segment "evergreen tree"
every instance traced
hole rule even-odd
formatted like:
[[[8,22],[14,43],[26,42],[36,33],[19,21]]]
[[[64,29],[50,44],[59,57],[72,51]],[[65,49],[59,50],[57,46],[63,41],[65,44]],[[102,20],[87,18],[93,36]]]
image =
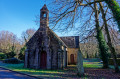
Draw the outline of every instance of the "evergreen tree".
[[[8,53],[6,53],[7,58],[12,58],[16,55],[15,51],[15,47],[14,44],[11,48],[11,51]]]
[[[26,46],[22,47],[24,48],[21,48],[19,55],[19,57],[18,57],[20,60],[24,60],[25,56],[25,54]]]

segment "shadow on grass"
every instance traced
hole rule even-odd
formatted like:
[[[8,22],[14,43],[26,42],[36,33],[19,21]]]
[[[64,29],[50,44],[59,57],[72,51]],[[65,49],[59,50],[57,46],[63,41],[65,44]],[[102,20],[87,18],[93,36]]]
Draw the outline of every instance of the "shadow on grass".
[[[47,78],[56,79],[54,78],[62,79],[67,78],[68,79],[75,78],[79,78],[84,79],[88,77],[87,75],[86,77],[86,73],[84,77],[81,77],[77,76],[77,70],[76,65],[69,65],[68,68],[64,68],[63,70],[37,70],[35,69],[23,68],[24,63],[23,65],[23,63],[21,64],[4,64],[4,62],[1,66],[12,70],[15,71],[25,73],[30,75],[35,76],[42,78]],[[84,61],[84,67],[87,68],[94,68],[92,67],[97,68],[101,67],[101,65],[97,62],[88,62],[88,61],[87,59],[85,63]]]
[[[74,78],[80,78],[78,75],[77,77],[76,70],[69,69],[59,70],[40,70],[25,68],[22,66],[25,64],[4,64],[3,62],[3,66],[1,63],[0,66],[2,67],[10,69],[14,71],[20,72],[34,76],[36,76],[40,78],[48,78],[53,79],[57,78],[60,79],[69,78],[67,79]]]
[[[86,76],[82,77],[77,76],[77,70],[76,65],[68,65],[68,68],[64,68],[63,70],[37,70],[35,69],[23,68],[24,63],[23,65],[23,63],[21,64],[6,64],[2,63],[2,65],[0,62],[0,66],[3,67],[10,69],[14,71],[20,72],[34,76],[36,76],[40,78],[45,78],[54,79],[58,78],[56,79],[67,79],[65,78],[70,79],[89,79],[87,78],[95,79],[100,77],[100,79],[106,77],[107,78],[106,72],[107,71],[103,69],[99,69],[102,68],[102,63],[101,63],[97,60],[96,59],[92,60],[89,61],[88,59],[83,62],[85,70],[85,75]],[[109,69],[107,72],[108,73],[109,73]],[[102,77],[103,75],[104,77]]]

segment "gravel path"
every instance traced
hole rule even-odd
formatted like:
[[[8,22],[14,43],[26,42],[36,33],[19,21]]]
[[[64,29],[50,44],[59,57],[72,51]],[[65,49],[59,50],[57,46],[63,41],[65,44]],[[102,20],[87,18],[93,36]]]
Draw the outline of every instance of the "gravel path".
[[[25,75],[15,72],[2,68],[0,68],[0,79],[38,79],[33,77],[32,77]]]

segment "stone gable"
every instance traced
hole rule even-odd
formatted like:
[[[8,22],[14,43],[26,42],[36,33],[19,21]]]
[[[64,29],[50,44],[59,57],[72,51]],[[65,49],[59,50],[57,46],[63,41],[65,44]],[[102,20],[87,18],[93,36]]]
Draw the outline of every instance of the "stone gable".
[[[27,48],[25,52],[25,62],[24,66],[27,68],[45,69],[56,69],[60,68],[67,67],[67,53],[66,49],[67,47],[63,41],[50,29],[48,25],[49,21],[49,11],[46,6],[45,4],[40,11],[41,11],[40,18],[40,27],[33,36],[26,44]]]

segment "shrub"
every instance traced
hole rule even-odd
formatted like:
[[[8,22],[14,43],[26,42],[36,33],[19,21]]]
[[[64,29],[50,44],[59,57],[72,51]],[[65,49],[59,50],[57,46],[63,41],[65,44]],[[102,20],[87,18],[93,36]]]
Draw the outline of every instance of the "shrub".
[[[4,63],[15,64],[23,63],[24,62],[15,58],[11,58],[9,59],[3,60]]]
[[[16,55],[14,51],[12,51],[6,54],[7,58],[12,58]]]
[[[4,53],[0,52],[0,59],[5,59],[6,57],[6,55]]]
[[[24,48],[21,48],[20,52],[18,56],[20,57],[18,57],[20,60],[24,60],[25,58],[25,54],[26,46],[22,47]]]
[[[114,65],[113,58],[110,58],[109,61],[109,65]],[[118,57],[117,62],[120,67],[120,58],[119,59]]]
[[[17,57],[21,60],[24,60],[25,58],[25,54],[21,53],[19,53],[19,57]]]

